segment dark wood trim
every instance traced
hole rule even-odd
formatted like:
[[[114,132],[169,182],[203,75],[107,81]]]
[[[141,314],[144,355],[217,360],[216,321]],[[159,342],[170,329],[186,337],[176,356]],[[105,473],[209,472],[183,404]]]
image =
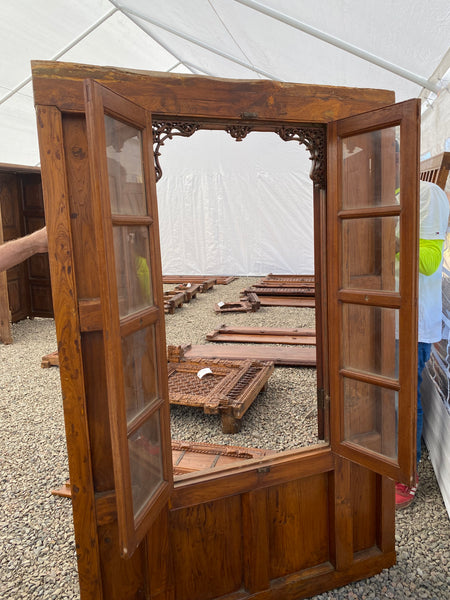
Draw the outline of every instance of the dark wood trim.
[[[74,514],[75,533],[79,570],[82,574],[82,585],[92,591],[92,597],[103,598],[96,516],[90,442],[80,338],[76,294],[76,286],[71,233],[71,218],[67,199],[69,195],[67,187],[63,129],[60,111],[54,107],[37,106],[37,116],[40,147],[45,147],[45,152],[41,152],[44,202],[48,223],[49,254],[59,257],[58,261],[51,261],[50,266],[53,285],[52,289],[61,376],[64,386],[63,402]]]

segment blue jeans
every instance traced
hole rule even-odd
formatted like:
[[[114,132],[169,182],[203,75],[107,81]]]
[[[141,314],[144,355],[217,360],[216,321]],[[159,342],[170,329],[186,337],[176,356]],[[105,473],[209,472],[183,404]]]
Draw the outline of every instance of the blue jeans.
[[[423,425],[423,412],[421,402],[420,387],[422,380],[422,373],[426,363],[429,360],[431,351],[431,343],[418,342],[418,371],[417,394],[417,442],[416,440],[417,448],[417,464],[421,457],[421,441]]]

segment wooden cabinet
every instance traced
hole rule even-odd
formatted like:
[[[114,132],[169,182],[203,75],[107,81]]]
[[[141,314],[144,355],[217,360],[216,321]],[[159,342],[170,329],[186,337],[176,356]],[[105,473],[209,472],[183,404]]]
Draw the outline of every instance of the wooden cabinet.
[[[38,229],[45,225],[45,219],[40,170],[37,168],[3,164],[0,168],[0,205],[3,241],[7,241],[21,237]],[[4,301],[9,306],[11,322],[16,322],[28,317],[53,317],[53,310],[51,292],[49,263],[47,254],[38,254],[7,271],[7,289],[4,293]]]
[[[381,571],[395,563],[394,516],[394,479],[414,480],[415,341],[416,265],[400,258],[400,288],[396,286],[392,245],[396,223],[400,223],[401,256],[417,255],[419,103],[415,100],[395,106],[392,92],[259,81],[237,81],[193,76],[147,73],[70,64],[33,62],[33,85],[37,109],[43,185],[63,396],[81,596],[83,600],[152,598],[178,600],[304,598]],[[170,126],[238,131],[241,138],[249,131],[271,131],[287,140],[296,139],[307,146],[313,158],[318,395],[321,399],[326,444],[272,455],[215,470],[172,477],[167,378],[156,191],[151,137],[152,117]],[[107,158],[126,146],[143,170],[139,210],[127,194],[120,194]],[[145,229],[140,256],[146,257],[154,294],[145,299],[126,258],[136,242],[136,227]],[[392,127],[399,127],[403,199],[396,201]],[[394,326],[399,316],[399,370],[392,373],[392,357],[396,355]]]

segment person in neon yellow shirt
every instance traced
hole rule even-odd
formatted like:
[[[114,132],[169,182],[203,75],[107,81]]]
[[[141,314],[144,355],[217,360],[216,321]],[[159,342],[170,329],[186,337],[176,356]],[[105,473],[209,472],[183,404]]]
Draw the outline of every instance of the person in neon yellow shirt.
[[[419,256],[419,290],[418,313],[418,372],[417,395],[417,419],[416,458],[418,463],[421,456],[421,440],[423,425],[423,413],[421,404],[420,387],[422,380],[422,373],[426,363],[430,357],[432,343],[442,340],[442,273],[443,249],[448,227],[449,211],[449,202],[444,191],[436,185],[430,182],[420,181],[420,223]],[[396,505],[398,509],[408,506],[414,498],[417,486],[409,487],[403,484],[396,483]]]

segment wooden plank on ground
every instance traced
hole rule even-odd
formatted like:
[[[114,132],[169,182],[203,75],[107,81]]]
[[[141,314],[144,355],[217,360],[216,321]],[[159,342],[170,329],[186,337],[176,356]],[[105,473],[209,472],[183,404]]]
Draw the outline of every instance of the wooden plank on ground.
[[[206,280],[214,279],[217,285],[227,285],[233,281],[238,278],[235,276],[223,276],[201,275],[163,275],[163,284],[172,283],[201,283]]]
[[[271,361],[278,366],[316,366],[316,349],[313,347],[290,347],[274,346],[270,347],[262,346],[237,345],[209,344],[188,346],[184,350],[184,358],[189,359],[210,359],[245,360]]]
[[[306,297],[298,296],[300,297],[282,296],[258,296],[262,307],[266,306],[277,307],[292,307],[315,308],[315,299],[311,297]]]
[[[247,327],[240,328],[238,327],[228,327],[225,325],[206,335],[207,341],[249,343],[266,343],[296,345],[316,345],[315,329],[307,328],[269,328]]]
[[[265,285],[258,285],[247,288],[243,293],[248,293],[252,292],[258,295],[294,296],[294,297],[313,296],[315,295],[315,286],[309,286],[295,287],[291,286],[274,286],[270,284]]]
[[[50,368],[51,366],[55,366],[59,367],[59,358],[58,351],[49,354],[42,357],[41,362],[41,367],[44,368]]]

